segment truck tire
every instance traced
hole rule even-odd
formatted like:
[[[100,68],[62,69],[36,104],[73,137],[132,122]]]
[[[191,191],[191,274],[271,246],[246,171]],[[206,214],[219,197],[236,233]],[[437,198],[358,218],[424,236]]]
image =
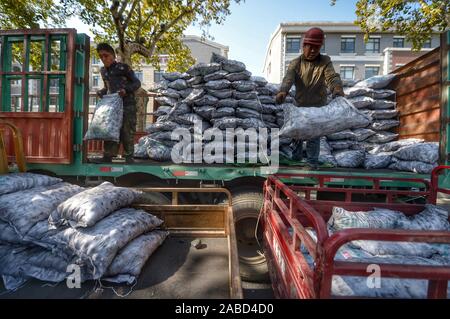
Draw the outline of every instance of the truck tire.
[[[267,263],[262,250],[262,232],[258,231],[258,241],[255,237],[255,230],[258,220],[259,215],[263,202],[263,193],[257,189],[240,189],[233,192],[233,208],[239,259],[240,273],[241,277],[244,281],[257,282],[269,282],[269,277]]]
[[[161,193],[146,193],[142,195],[141,194],[140,200],[143,204],[156,205],[166,205],[171,204],[171,203],[170,199],[163,194]]]
[[[166,194],[157,192],[146,192],[139,197],[139,201],[144,204],[155,205],[166,205],[171,204],[171,200],[170,199]],[[133,186],[140,188],[163,187],[163,186],[156,184],[147,182],[142,183]]]

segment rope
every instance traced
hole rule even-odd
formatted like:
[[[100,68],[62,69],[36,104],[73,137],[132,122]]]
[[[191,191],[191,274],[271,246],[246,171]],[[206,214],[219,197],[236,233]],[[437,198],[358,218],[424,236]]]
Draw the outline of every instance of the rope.
[[[260,219],[264,208],[264,204],[263,203],[263,208],[262,206],[258,215],[257,222],[256,224],[255,231],[254,235],[256,240],[258,244],[258,246],[262,247],[261,246],[261,244],[258,239],[257,232],[259,224]],[[256,251],[261,255],[265,255],[259,250]]]
[[[107,289],[111,289],[117,297],[124,298],[131,294],[134,290],[134,288],[137,284],[137,280],[135,279],[132,281],[134,282],[129,291],[125,294],[121,294],[117,292],[114,288],[115,287],[109,286],[104,286],[101,281],[101,279],[98,279],[97,281],[102,289],[106,288]]]

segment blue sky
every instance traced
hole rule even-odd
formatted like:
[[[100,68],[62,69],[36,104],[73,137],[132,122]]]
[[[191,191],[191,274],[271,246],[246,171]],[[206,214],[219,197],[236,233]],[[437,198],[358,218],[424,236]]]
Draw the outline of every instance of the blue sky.
[[[356,20],[355,9],[356,0],[338,0],[335,6],[330,6],[330,0],[247,0],[237,6],[234,2],[231,6],[231,15],[227,16],[226,21],[221,25],[212,25],[209,29],[209,33],[216,42],[229,46],[230,50],[230,58],[244,62],[249,70],[255,75],[262,75],[263,64],[268,43],[271,35],[279,24],[283,22],[303,21],[352,21]],[[89,34],[87,26],[83,25],[78,19],[70,19],[66,25],[77,28],[79,32],[84,32]],[[186,34],[202,35],[201,31],[197,26],[192,26],[187,29]]]
[[[247,0],[239,5],[233,4],[231,7],[231,13],[222,25],[215,25],[209,28],[209,34],[214,37],[214,41],[229,46],[230,50],[229,57],[244,62],[249,70],[255,75],[262,75],[262,72],[266,50],[271,35],[279,24],[283,22],[328,21],[353,21],[356,19],[355,10],[357,0],[338,0],[335,6],[330,6],[330,0]],[[186,32],[186,34],[192,34],[201,35],[199,28],[191,26]]]

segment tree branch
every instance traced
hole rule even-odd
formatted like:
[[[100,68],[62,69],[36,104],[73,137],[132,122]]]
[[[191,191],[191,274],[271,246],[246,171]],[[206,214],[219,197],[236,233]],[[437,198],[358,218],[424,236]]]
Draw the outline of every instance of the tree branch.
[[[118,14],[117,10],[119,6],[119,2],[117,1],[113,1],[111,6],[110,9],[111,12],[113,17],[115,18],[119,15]]]
[[[183,10],[179,15],[168,24],[161,28],[161,29],[155,36],[152,40],[149,46],[148,50],[153,54],[154,51],[156,47],[156,44],[164,34],[166,32],[184,18],[187,14],[192,13],[198,8],[199,4],[187,10]]]
[[[141,31],[142,27],[142,11],[141,13],[142,8],[141,7],[141,3],[139,2],[137,10],[138,10],[138,27],[136,32],[135,41],[139,41]]]
[[[141,55],[145,57],[150,57],[153,55],[154,51],[154,48],[153,50],[149,49],[143,45],[139,43],[135,42],[129,42],[128,45],[129,50],[131,54],[135,54],[136,53]]]
[[[129,0],[125,0],[123,1],[122,2],[122,7],[120,9],[118,13],[119,17],[120,18],[121,18],[125,10],[129,3]]]
[[[135,9],[137,4],[140,3],[140,0],[135,0],[132,4],[132,6],[126,19],[123,25],[123,28],[126,29],[129,23]]]
[[[139,36],[140,38],[140,34],[143,27],[147,24],[150,19],[151,17],[152,19],[152,14],[149,13],[147,17],[144,21],[144,22],[139,24],[139,25],[137,33]],[[137,40],[135,41],[138,41],[138,37]]]
[[[113,3],[110,8],[111,13],[113,18],[113,20],[117,33],[118,36],[120,49],[123,51],[124,47],[124,31],[122,26],[120,22],[120,16],[117,10],[119,6],[119,2],[117,1],[113,1]]]

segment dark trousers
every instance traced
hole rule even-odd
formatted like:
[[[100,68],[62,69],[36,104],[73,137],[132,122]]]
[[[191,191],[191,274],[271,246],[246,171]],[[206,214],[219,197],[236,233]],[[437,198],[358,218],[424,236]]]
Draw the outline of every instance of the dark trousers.
[[[318,164],[318,160],[320,151],[320,138],[317,138],[306,141],[306,147],[307,161],[311,163]],[[294,140],[293,160],[301,161],[303,158],[303,141],[301,140],[296,140],[295,142]]]
[[[124,155],[127,159],[133,157],[134,153],[134,137],[136,130],[136,104],[124,104],[123,122],[122,127],[120,133],[120,143],[112,142],[114,141],[104,141],[104,157],[111,158],[118,155],[119,147],[121,142],[123,146],[124,151]]]

